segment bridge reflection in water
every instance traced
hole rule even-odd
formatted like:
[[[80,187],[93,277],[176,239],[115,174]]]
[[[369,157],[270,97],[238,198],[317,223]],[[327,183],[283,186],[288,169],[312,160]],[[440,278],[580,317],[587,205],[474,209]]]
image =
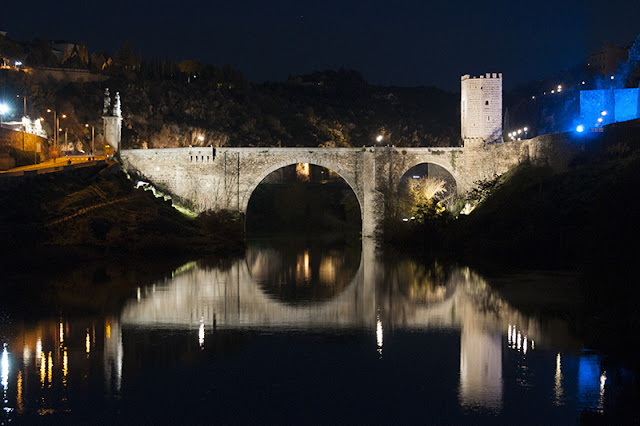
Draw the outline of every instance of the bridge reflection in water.
[[[409,260],[386,263],[376,256],[372,242],[365,239],[361,251],[317,250],[311,246],[302,248],[294,255],[256,245],[250,247],[245,258],[220,267],[210,267],[189,263],[174,271],[170,277],[149,287],[136,289],[136,297],[126,303],[119,316],[71,322],[63,319],[17,328],[5,347],[3,357],[9,352],[14,361],[2,363],[5,410],[25,411],[25,394],[29,376],[36,373],[43,401],[52,386],[59,391],[47,395],[58,407],[65,399],[64,390],[70,381],[83,382],[95,365],[97,354],[103,371],[107,394],[119,394],[127,365],[139,363],[146,349],[136,353],[140,346],[135,334],[161,329],[180,333],[204,349],[217,334],[238,330],[306,331],[347,330],[371,335],[371,349],[384,359],[388,332],[425,330],[452,330],[460,333],[458,399],[461,407],[499,411],[503,406],[505,352],[510,351],[524,355],[541,347],[566,347],[570,338],[565,324],[559,321],[540,321],[519,312],[495,294],[481,277],[466,267],[448,268],[436,263],[428,267]],[[602,407],[603,380],[596,364],[591,361],[592,380],[580,372],[580,379],[585,380],[585,408]],[[553,394],[558,405],[564,402],[565,373],[558,353],[555,369],[556,379],[548,394]],[[39,410],[47,410],[46,403]]]
[[[324,329],[369,329],[377,349],[383,355],[385,329],[452,329],[461,331],[459,390],[460,403],[466,406],[499,409],[502,404],[503,337],[508,333],[509,348],[525,353],[538,345],[546,343],[545,332],[553,329],[552,335],[565,343],[569,340],[566,325],[558,321],[541,323],[518,312],[497,296],[480,276],[465,267],[449,269],[437,264],[428,267],[408,260],[393,265],[383,265],[375,253],[373,241],[365,239],[357,264],[342,253],[321,253],[315,260],[316,267],[311,269],[310,249],[302,248],[295,258],[295,265],[283,260],[288,255],[273,249],[249,248],[246,258],[236,262],[225,270],[200,268],[194,263],[186,265],[165,282],[143,290],[141,296],[124,307],[120,320],[122,327],[141,327],[198,330],[199,345],[206,346],[206,335],[214,330],[280,328],[285,330]],[[324,291],[333,297],[291,298],[285,287],[299,287],[297,294],[304,294],[307,287],[318,289],[330,285],[334,287]]]

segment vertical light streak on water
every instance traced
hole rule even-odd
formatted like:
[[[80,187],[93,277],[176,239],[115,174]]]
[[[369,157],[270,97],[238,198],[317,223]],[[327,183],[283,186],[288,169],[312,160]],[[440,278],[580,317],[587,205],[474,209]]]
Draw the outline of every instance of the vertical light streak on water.
[[[40,361],[42,354],[42,342],[40,337],[38,337],[36,344],[36,351],[35,358],[36,366],[39,359]]]
[[[7,406],[8,402],[7,396],[8,386],[9,366],[8,357],[7,344],[4,342],[2,355],[0,359],[0,385],[2,386],[3,392],[2,405],[5,412],[11,411],[11,409]]]
[[[383,329],[382,322],[380,318],[380,314],[377,315],[376,332],[377,350],[380,355],[382,355],[383,339]]]
[[[63,363],[62,367],[63,379],[63,386],[65,386],[65,388],[67,384],[68,366],[68,354],[66,348],[63,353]]]
[[[199,344],[201,348],[204,348],[205,338],[205,330],[204,319],[203,317],[200,321],[199,331],[198,336]]]
[[[602,411],[603,409],[604,411],[604,405],[605,387],[607,378],[606,371],[603,371],[600,377],[600,390],[599,401],[598,410]]]
[[[17,403],[18,413],[21,414],[24,412],[23,392],[23,385],[22,370],[18,371],[17,382],[17,397],[16,395]]]
[[[46,376],[46,358],[45,354],[41,351],[40,362],[40,378],[41,386],[44,387]]]
[[[48,356],[48,360],[47,377],[49,385],[49,387],[51,387],[52,381],[53,361],[52,358],[52,353],[53,352],[49,351]]]
[[[118,336],[116,356],[116,392],[120,393],[122,382],[123,360],[124,349],[123,348],[122,333],[120,328],[118,328]]]
[[[2,386],[4,392],[6,393],[8,386],[8,378],[9,370],[8,355],[7,346],[6,342],[3,346],[3,350],[2,355],[0,361],[0,383]]]
[[[563,392],[562,381],[563,379],[561,367],[561,356],[558,352],[556,359],[555,383],[554,390],[555,396],[554,401],[554,405],[558,406],[563,404],[563,398],[564,390]]]

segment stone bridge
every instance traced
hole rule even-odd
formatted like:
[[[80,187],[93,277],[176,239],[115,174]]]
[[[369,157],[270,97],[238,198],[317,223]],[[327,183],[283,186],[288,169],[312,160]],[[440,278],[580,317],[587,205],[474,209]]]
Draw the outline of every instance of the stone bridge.
[[[504,173],[514,166],[528,160],[534,163],[563,166],[573,154],[575,145],[567,134],[555,134],[522,141],[487,145],[480,141],[466,140],[466,147],[432,148],[364,147],[360,148],[237,148],[191,147],[186,148],[122,150],[120,154],[127,169],[137,172],[157,185],[164,185],[171,193],[193,202],[197,210],[230,209],[246,213],[250,198],[257,186],[272,172],[289,165],[307,163],[325,167],[340,175],[353,190],[359,202],[362,219],[362,236],[373,236],[382,217],[384,197],[382,189],[397,186],[404,175],[416,165],[426,164],[449,176],[449,180],[455,182],[455,194],[463,195],[474,187],[475,182]]]

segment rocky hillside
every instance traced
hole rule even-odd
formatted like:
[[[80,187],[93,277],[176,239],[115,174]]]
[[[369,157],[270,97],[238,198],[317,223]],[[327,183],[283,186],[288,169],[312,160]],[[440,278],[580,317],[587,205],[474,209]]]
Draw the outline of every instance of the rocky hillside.
[[[458,95],[430,87],[404,88],[371,86],[355,71],[339,70],[289,78],[287,82],[251,84],[236,76],[232,81],[221,77],[187,78],[183,72],[173,76],[135,74],[117,75],[102,83],[66,83],[57,81],[37,82],[24,73],[6,72],[1,76],[5,84],[18,93],[28,93],[30,115],[45,117],[44,126],[50,130],[52,121],[45,110],[55,104],[57,111],[68,116],[60,125],[68,130],[69,140],[80,140],[86,144],[90,137],[90,129],[85,123],[94,126],[99,139],[102,129],[101,119],[104,88],[109,87],[112,99],[116,91],[120,92],[124,122],[123,143],[124,148],[155,148],[189,146],[316,146],[341,147],[373,145],[378,135],[384,136],[381,143],[399,146],[456,146],[460,144]]]

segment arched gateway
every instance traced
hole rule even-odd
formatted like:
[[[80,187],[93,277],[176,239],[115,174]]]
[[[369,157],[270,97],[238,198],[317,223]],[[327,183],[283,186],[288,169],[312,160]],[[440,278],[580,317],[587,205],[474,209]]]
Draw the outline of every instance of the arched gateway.
[[[406,148],[384,147],[342,148],[234,148],[190,147],[186,148],[121,150],[120,155],[127,169],[136,171],[155,184],[165,186],[171,193],[191,201],[198,211],[212,209],[230,209],[245,213],[252,193],[264,178],[275,170],[292,164],[309,163],[327,168],[340,175],[353,190],[359,202],[362,216],[362,236],[373,236],[383,214],[383,188],[395,187],[405,173],[415,166],[423,163],[434,164],[444,169],[453,177],[458,194],[463,194],[470,190],[476,181],[500,174],[539,151],[530,145],[536,140],[529,140],[516,143],[445,148]]]

